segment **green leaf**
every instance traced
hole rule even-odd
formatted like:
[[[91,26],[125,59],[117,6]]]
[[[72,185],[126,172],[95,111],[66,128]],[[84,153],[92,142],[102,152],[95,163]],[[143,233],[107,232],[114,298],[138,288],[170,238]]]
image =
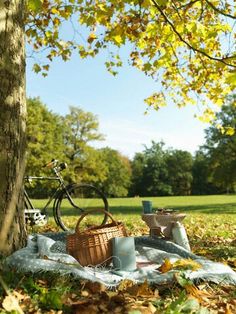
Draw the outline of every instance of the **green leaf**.
[[[36,73],[39,73],[41,71],[41,67],[37,64],[34,64],[33,69]]]
[[[157,3],[161,6],[166,6],[168,2],[168,0],[156,0]]]
[[[226,79],[226,83],[227,83],[233,86],[234,88],[236,85],[236,74],[235,72],[231,73],[231,72],[227,75]]]
[[[63,304],[61,298],[61,296],[59,292],[54,290],[49,290],[51,291],[47,291],[41,295],[40,300],[41,304],[46,308],[55,309],[53,310],[58,310],[62,309]]]
[[[42,8],[42,1],[40,0],[28,0],[27,5],[28,9],[36,13],[40,12],[40,11]]]
[[[184,287],[188,285],[193,285],[193,283],[190,279],[186,278],[185,274],[182,272],[178,273],[175,276],[176,279],[180,286]]]
[[[192,311],[195,311],[199,309],[200,307],[199,302],[195,299],[189,299],[187,300],[186,300],[182,306],[182,311],[186,312],[187,313],[192,313]]]

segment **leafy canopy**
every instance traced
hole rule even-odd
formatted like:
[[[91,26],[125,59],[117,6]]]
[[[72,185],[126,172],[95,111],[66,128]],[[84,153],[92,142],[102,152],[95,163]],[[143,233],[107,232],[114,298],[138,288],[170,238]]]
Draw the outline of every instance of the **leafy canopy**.
[[[190,104],[201,104],[200,120],[208,122],[215,118],[215,113],[225,102],[225,97],[235,90],[236,84],[236,72],[235,33],[236,5],[234,1],[218,0],[185,0],[181,1],[173,0],[76,0],[28,0],[28,13],[26,23],[26,35],[34,50],[38,51],[47,49],[46,59],[50,61],[59,56],[64,60],[69,60],[73,50],[77,50],[81,58],[94,57],[102,50],[107,49],[110,55],[106,63],[108,70],[115,75],[122,62],[119,52],[122,46],[126,46],[129,51],[128,58],[129,63],[160,83],[160,88],[152,95],[145,100],[147,106],[157,109],[167,104],[170,100],[180,107]],[[48,61],[44,64],[35,63],[34,71],[47,75],[49,65]],[[71,36],[65,35],[63,27],[65,21],[71,24]]]

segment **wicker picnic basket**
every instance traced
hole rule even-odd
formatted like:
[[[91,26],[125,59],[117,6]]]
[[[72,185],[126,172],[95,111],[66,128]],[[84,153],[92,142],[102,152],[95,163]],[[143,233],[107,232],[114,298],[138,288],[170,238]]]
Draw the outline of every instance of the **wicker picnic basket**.
[[[77,259],[82,266],[93,265],[93,266],[101,264],[103,265],[107,265],[111,263],[112,249],[112,243],[111,239],[115,237],[122,237],[127,236],[127,234],[123,223],[115,221],[111,214],[103,210],[95,210],[82,214],[78,221],[75,229],[75,233],[67,236],[67,252],[71,255]],[[83,231],[80,230],[80,224],[84,217],[91,213],[98,212],[98,211],[106,214],[110,218],[112,222],[107,224],[107,223],[99,226],[91,227]]]

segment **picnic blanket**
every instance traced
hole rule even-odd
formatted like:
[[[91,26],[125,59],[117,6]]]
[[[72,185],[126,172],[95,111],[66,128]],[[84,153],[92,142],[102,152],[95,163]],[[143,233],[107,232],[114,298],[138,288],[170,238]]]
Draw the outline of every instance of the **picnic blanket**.
[[[60,233],[50,233],[29,236],[27,246],[15,252],[6,259],[6,265],[25,273],[53,272],[62,275],[70,275],[76,278],[80,278],[102,283],[110,287],[118,285],[121,280],[128,279],[132,280],[137,283],[148,281],[149,283],[164,284],[172,282],[176,272],[180,271],[176,269],[172,269],[162,274],[158,269],[167,258],[172,263],[184,259],[190,259],[195,261],[201,265],[200,269],[194,271],[188,269],[184,271],[184,276],[195,282],[204,281],[209,281],[224,284],[231,284],[236,285],[236,273],[229,266],[211,261],[202,257],[198,256],[171,242],[158,238],[151,238],[147,236],[137,237],[135,239],[136,261],[138,266],[136,270],[131,272],[125,271],[116,272],[112,267],[104,267],[100,266],[96,267],[83,267],[70,255],[66,253],[66,246],[65,241],[67,234],[64,232]]]

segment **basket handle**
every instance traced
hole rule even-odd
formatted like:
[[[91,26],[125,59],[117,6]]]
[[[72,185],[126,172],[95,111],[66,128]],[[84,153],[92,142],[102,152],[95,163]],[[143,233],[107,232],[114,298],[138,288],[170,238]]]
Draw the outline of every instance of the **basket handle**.
[[[117,225],[118,225],[117,223],[114,219],[112,215],[108,212],[102,209],[96,209],[86,212],[84,212],[80,217],[75,228],[75,232],[80,233],[79,228],[79,226],[81,222],[84,218],[86,216],[91,213],[98,212],[102,212],[108,216],[112,221],[114,223]],[[93,227],[89,228],[87,230],[93,229]],[[103,224],[99,225],[101,226],[105,225]]]

